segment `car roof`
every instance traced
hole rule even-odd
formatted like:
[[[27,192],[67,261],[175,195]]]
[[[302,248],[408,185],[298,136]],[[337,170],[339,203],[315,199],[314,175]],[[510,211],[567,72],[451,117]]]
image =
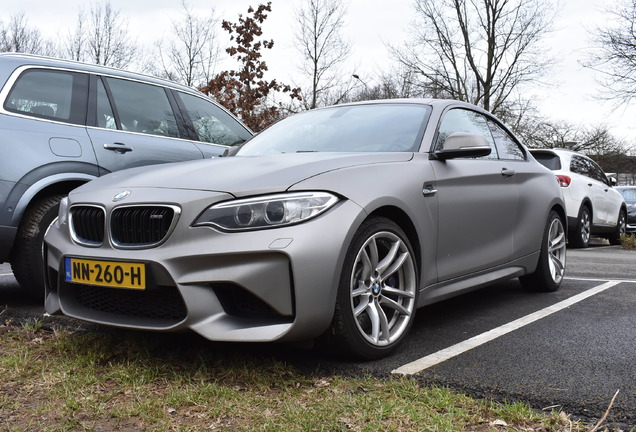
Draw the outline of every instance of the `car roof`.
[[[450,99],[422,98],[397,98],[395,99],[386,99],[370,100],[346,103],[337,105],[335,106],[350,106],[370,104],[420,104],[429,105],[438,108],[445,108],[449,106],[463,107],[489,114],[490,116],[494,115],[480,107],[467,102]]]
[[[4,79],[11,75],[15,69],[24,66],[33,66],[61,68],[71,70],[98,74],[103,75],[108,75],[154,83],[155,84],[191,93],[203,94],[193,88],[176,83],[171,81],[148,75],[128,71],[112,67],[92,64],[82,62],[22,53],[5,52],[0,54],[0,73]]]

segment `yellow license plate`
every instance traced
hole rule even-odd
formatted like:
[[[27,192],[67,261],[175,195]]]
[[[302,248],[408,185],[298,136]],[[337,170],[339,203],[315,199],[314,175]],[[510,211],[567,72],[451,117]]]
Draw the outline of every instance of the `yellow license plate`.
[[[142,290],[146,288],[146,273],[145,264],[136,262],[126,262],[104,261],[74,258],[67,257],[65,260],[65,277],[67,282],[77,283],[120,288],[137,289]]]

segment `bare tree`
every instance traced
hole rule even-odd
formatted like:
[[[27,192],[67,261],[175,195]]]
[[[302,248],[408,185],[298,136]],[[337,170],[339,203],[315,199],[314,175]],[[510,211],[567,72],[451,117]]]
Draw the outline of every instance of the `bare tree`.
[[[113,9],[109,1],[103,0],[92,4],[87,17],[82,9],[78,15],[78,22],[74,32],[69,35],[64,54],[74,60],[85,61],[97,64],[122,68],[129,66],[136,53],[136,46],[129,35],[126,21],[120,17],[119,11]]]
[[[408,47],[397,51],[397,58],[420,75],[423,90],[433,97],[447,97],[471,102],[497,113],[522,85],[540,79],[552,61],[540,45],[541,39],[549,31],[556,12],[550,1],[538,0],[415,0],[416,18],[413,28],[416,38]]]
[[[604,19],[606,25],[597,28],[594,34],[596,49],[590,53],[590,58],[584,65],[603,73],[604,77],[601,81],[603,86],[603,96],[623,102],[629,102],[636,94],[636,0],[623,0],[619,4],[606,11],[610,19]]]
[[[28,21],[25,16],[24,12],[11,15],[8,24],[0,23],[0,52],[17,52],[48,55],[52,53],[51,43],[46,41],[42,38],[39,30],[28,26]]]
[[[81,9],[78,14],[76,28],[68,34],[67,40],[63,43],[61,56],[76,61],[83,61],[85,58],[85,49],[87,42],[86,30],[84,26],[84,13]]]
[[[306,109],[312,109],[323,103],[330,104],[337,101],[351,89],[334,90],[343,82],[339,66],[347,59],[350,53],[350,44],[343,39],[341,33],[346,12],[346,4],[339,0],[304,0],[300,8],[295,12],[296,20],[296,44],[304,62],[300,66],[300,70],[312,81],[309,91],[304,91],[303,99]],[[329,94],[333,100],[326,100]]]
[[[599,158],[623,154],[627,151],[628,146],[627,142],[611,134],[609,128],[602,124],[587,127],[563,121],[553,122],[545,119],[537,122],[525,131],[524,138],[526,144],[533,148],[565,148]]]
[[[168,42],[160,41],[156,44],[159,51],[159,57],[158,74],[171,80],[180,82],[189,86],[202,86],[211,80],[219,54],[219,48],[215,29],[218,23],[213,9],[207,17],[197,17],[183,0],[183,19],[179,22],[174,22],[172,26],[173,36]]]
[[[414,77],[414,73],[411,69],[397,66],[389,73],[381,73],[371,84],[365,78],[355,74],[352,76],[360,83],[346,97],[342,102],[382,99],[410,98],[421,97],[425,96],[417,85],[415,85]]]

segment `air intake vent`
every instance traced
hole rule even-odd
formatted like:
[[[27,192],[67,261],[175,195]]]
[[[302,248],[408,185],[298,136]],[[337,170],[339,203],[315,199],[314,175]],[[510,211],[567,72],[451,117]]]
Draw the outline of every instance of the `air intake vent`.
[[[92,246],[98,246],[102,244],[104,240],[105,212],[103,208],[92,206],[78,206],[71,208],[71,227],[74,239],[80,243]]]
[[[164,241],[168,234],[174,222],[176,222],[175,214],[178,210],[174,207],[162,206],[132,206],[130,207],[119,207],[113,211],[110,219],[111,237],[115,245],[122,247],[144,247],[156,245]]]
[[[69,284],[74,293],[76,300],[84,307],[91,310],[110,314],[124,318],[145,319],[147,325],[162,326],[174,325],[186,318],[187,310],[183,300],[176,287],[161,287],[155,290],[131,290]]]

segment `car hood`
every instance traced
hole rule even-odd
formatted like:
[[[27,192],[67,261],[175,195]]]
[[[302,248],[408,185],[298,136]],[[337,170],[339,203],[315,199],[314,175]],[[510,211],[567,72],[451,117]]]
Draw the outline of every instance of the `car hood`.
[[[184,162],[143,167],[116,172],[92,181],[81,187],[82,192],[108,187],[125,188],[159,188],[201,190],[229,193],[235,196],[243,196],[282,191],[305,179],[327,172],[354,166],[408,161],[413,158],[413,153],[296,153],[259,156],[239,156],[199,161]]]

